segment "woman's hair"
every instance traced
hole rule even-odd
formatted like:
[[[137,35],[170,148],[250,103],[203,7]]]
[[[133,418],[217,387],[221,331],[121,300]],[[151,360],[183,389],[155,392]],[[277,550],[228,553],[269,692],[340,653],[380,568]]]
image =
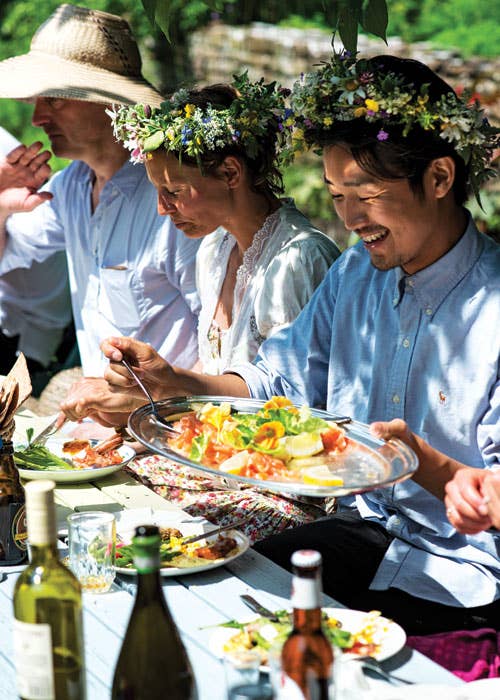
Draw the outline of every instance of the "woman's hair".
[[[214,150],[206,151],[197,157],[187,155],[184,151],[176,154],[183,163],[199,167],[203,175],[216,175],[216,171],[227,156],[234,156],[242,160],[246,166],[249,176],[252,189],[257,192],[267,192],[271,191],[278,194],[284,191],[282,175],[278,167],[278,120],[277,118],[275,128],[269,128],[264,135],[259,138],[259,148],[254,156],[250,157],[244,146],[239,142],[224,145]],[[232,85],[220,83],[211,85],[197,89],[193,89],[188,92],[186,103],[191,104],[204,110],[210,105],[214,109],[228,109],[234,101],[239,98],[238,92]]]
[[[455,176],[452,189],[456,203],[461,206],[467,198],[468,169],[463,159],[448,141],[444,140],[434,130],[426,130],[420,126],[415,126],[405,135],[400,127],[391,126],[390,140],[379,140],[380,123],[369,122],[362,118],[348,121],[335,120],[330,129],[318,130],[313,139],[322,147],[341,145],[347,147],[359,166],[374,177],[387,180],[408,179],[411,188],[418,194],[423,194],[423,176],[432,160],[446,156],[451,157],[455,164]],[[368,60],[369,68],[373,73],[392,73],[403,76],[406,82],[413,83],[417,92],[423,84],[428,86],[429,101],[434,102],[447,93],[453,93],[453,89],[429,68],[418,61],[386,55],[380,55]]]

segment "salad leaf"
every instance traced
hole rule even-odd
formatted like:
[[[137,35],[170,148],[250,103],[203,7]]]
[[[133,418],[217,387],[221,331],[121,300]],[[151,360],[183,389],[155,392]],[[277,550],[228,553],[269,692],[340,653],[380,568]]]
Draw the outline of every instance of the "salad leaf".
[[[192,442],[191,447],[189,458],[194,461],[201,462],[205,453],[209,440],[209,434],[203,433],[198,436],[194,438]]]

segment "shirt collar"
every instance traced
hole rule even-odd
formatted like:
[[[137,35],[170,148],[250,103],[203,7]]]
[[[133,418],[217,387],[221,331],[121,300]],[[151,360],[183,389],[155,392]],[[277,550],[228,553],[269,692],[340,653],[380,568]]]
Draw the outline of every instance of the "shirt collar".
[[[124,196],[129,197],[133,196],[140,182],[147,176],[144,165],[139,164],[134,164],[128,159],[113,176],[102,191],[106,191],[110,182],[112,186],[117,188]],[[82,181],[86,184],[93,179],[93,172],[89,166],[81,161],[81,171],[80,176]]]
[[[394,307],[399,304],[405,291],[411,288],[417,301],[428,316],[432,317],[442,302],[456,285],[460,282],[476,263],[483,249],[484,245],[473,220],[469,213],[468,225],[463,235],[451,249],[442,257],[434,263],[412,275],[407,275],[402,268],[395,268],[395,291],[393,299]]]

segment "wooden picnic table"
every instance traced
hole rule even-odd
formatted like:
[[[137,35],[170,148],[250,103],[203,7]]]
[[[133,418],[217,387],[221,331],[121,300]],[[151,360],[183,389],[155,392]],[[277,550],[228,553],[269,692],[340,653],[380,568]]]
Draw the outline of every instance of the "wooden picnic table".
[[[291,574],[250,549],[228,565],[195,574],[162,578],[164,594],[187,649],[195,673],[199,700],[225,700],[226,694],[223,665],[221,661],[209,647],[213,626],[226,620],[248,615],[248,609],[240,599],[240,594],[248,592],[270,609],[281,609],[289,605]],[[84,625],[87,683],[87,700],[109,700],[113,673],[132,606],[135,592],[134,576],[116,576],[110,592],[103,594],[84,593]],[[175,505],[170,503],[136,481],[123,470],[92,483],[59,484],[56,490],[58,525],[63,526],[69,512],[87,510],[103,510],[118,512],[124,509],[149,507],[155,510],[168,510],[176,512],[184,519],[189,517]],[[0,573],[0,700],[10,700],[16,698],[12,635],[12,599],[17,571],[5,566]],[[417,652],[405,647],[398,654],[384,662],[384,667],[413,682],[440,683],[449,686],[462,684],[459,679]],[[331,598],[324,596],[324,605],[339,607]]]

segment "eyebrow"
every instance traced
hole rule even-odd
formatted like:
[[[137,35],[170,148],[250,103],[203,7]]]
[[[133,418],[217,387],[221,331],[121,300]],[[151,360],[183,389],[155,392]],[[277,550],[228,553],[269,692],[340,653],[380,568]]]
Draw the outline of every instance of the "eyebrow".
[[[369,176],[361,177],[355,180],[347,181],[343,182],[341,186],[358,186],[368,184],[374,184],[375,180]],[[336,185],[327,178],[325,173],[323,173],[323,179],[326,184],[332,186]]]

